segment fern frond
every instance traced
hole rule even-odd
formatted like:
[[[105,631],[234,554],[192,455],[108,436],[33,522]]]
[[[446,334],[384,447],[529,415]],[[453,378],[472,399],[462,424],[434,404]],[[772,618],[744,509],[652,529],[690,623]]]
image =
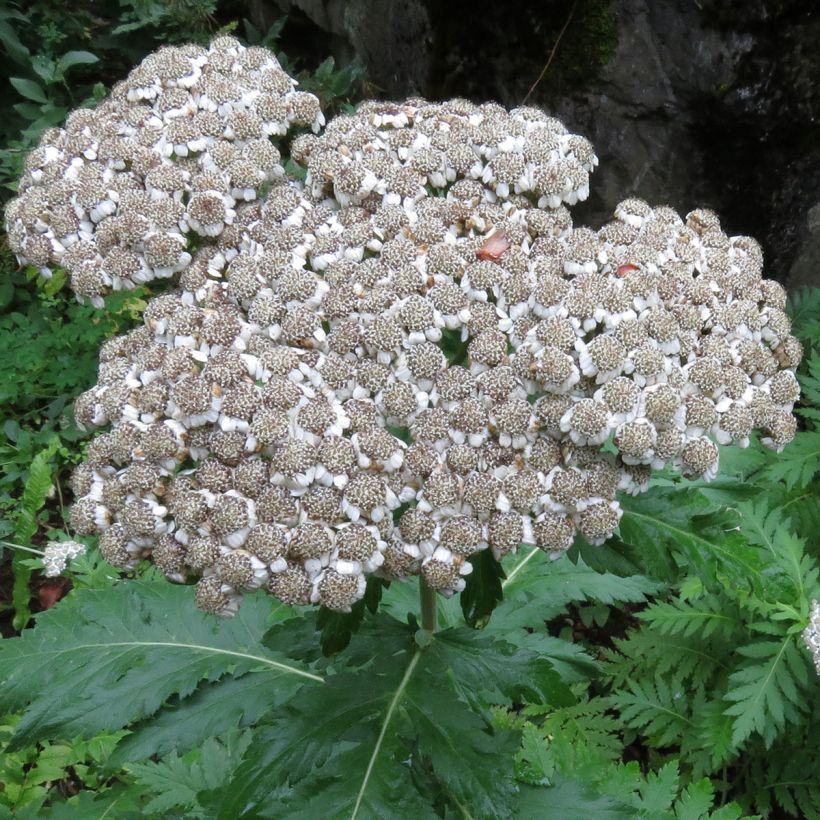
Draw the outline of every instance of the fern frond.
[[[671,637],[657,634],[647,629],[632,632],[627,639],[615,640],[616,652],[607,653],[606,675],[615,686],[621,686],[634,677],[648,674],[673,678],[681,683],[689,682],[689,686],[706,684],[716,673],[728,671],[726,656],[730,646],[729,642],[705,641],[697,636],[685,637]]]
[[[785,729],[787,724],[797,724],[806,708],[805,690],[811,677],[808,654],[793,635],[785,635],[779,640],[764,639],[737,648],[737,653],[746,659],[729,677],[729,690],[724,698],[732,704],[724,712],[734,718],[732,741],[737,747],[754,732],[762,737],[768,748]]]
[[[37,516],[52,489],[52,470],[51,461],[60,446],[60,439],[55,435],[46,447],[36,455],[32,461],[20,500],[14,530],[16,542],[24,546],[29,545],[39,526]],[[14,627],[19,630],[26,626],[31,616],[29,605],[31,594],[29,587],[31,570],[23,552],[16,552],[12,559],[13,582],[12,601],[14,608]]]
[[[606,697],[607,704],[619,710],[621,719],[631,728],[638,730],[645,735],[648,745],[656,747],[663,747],[677,744],[686,733],[693,730],[695,724],[687,713],[687,694],[678,686],[671,684],[659,676],[655,676],[654,680],[650,678],[628,682],[625,688]]]
[[[639,619],[647,623],[648,627],[662,635],[678,635],[684,637],[698,636],[702,638],[716,637],[726,639],[740,627],[739,612],[733,607],[727,607],[725,598],[715,595],[708,595],[690,602],[679,599],[655,602],[637,615]]]
[[[820,431],[799,431],[796,435],[794,441],[778,455],[777,459],[772,461],[762,469],[759,475],[759,479],[764,482],[783,482],[788,489],[801,488],[807,486],[820,471]]]
[[[603,699],[595,698],[569,706],[555,708],[540,706],[524,708],[523,714],[529,716],[546,713],[542,723],[535,728],[543,743],[543,751],[550,761],[551,766],[574,776],[591,777],[603,766],[609,765],[622,755],[622,742],[618,733],[622,727],[620,721],[607,712],[609,706]],[[527,743],[522,741],[522,749],[527,754]],[[533,748],[529,749],[529,758],[531,762]]]
[[[251,740],[250,730],[233,730],[220,739],[210,738],[199,747],[180,757],[174,750],[162,760],[131,764],[126,768],[134,777],[142,793],[153,796],[145,807],[145,813],[168,816],[171,809],[187,809],[186,816],[193,817],[204,816],[197,799],[198,792],[223,786],[234,769],[240,761]]]
[[[820,314],[820,288],[812,287],[806,287],[801,289],[790,291],[787,309],[792,321],[792,330],[795,335],[810,342],[820,343],[820,322],[818,318]]]
[[[768,600],[789,604],[798,611],[806,610],[808,594],[817,584],[818,570],[812,558],[804,554],[805,542],[794,533],[791,521],[786,516],[782,508],[771,509],[765,500],[740,503],[737,508],[741,516],[741,527],[749,542],[761,548],[763,557],[772,564],[773,571],[766,572],[764,584],[764,595]]]

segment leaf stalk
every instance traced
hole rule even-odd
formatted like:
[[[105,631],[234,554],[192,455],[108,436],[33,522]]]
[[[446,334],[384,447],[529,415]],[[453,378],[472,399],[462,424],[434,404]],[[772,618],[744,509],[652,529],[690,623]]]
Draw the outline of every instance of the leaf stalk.
[[[434,633],[437,629],[437,593],[427,583],[422,576],[419,576],[419,586],[422,628],[430,633]]]

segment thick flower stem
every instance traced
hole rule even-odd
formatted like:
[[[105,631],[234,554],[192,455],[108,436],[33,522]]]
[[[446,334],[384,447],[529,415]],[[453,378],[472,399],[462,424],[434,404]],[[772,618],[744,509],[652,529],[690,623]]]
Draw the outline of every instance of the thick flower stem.
[[[421,612],[421,624],[423,629],[431,633],[435,632],[437,628],[437,594],[426,582],[422,576],[419,576],[419,585]]]

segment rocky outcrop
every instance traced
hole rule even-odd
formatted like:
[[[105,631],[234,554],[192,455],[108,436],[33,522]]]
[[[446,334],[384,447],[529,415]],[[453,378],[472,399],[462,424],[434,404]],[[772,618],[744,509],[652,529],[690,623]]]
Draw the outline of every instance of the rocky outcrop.
[[[491,98],[509,106],[520,105],[548,61],[549,66],[528,100],[555,112],[570,128],[591,138],[601,160],[589,201],[574,213],[595,226],[606,219],[619,199],[636,194],[655,204],[668,203],[684,213],[697,205],[715,208],[728,232],[754,234],[766,250],[767,274],[790,284],[820,283],[820,234],[813,208],[820,207],[820,30],[820,17],[809,0],[609,0],[564,0],[538,4],[523,0],[448,0],[279,0],[256,4],[255,17],[289,14],[283,42],[285,52],[317,64],[331,51],[341,65],[355,59],[366,67],[369,94],[400,99],[417,93],[432,99],[463,96],[479,102]],[[299,31],[302,54],[294,53],[288,34]]]

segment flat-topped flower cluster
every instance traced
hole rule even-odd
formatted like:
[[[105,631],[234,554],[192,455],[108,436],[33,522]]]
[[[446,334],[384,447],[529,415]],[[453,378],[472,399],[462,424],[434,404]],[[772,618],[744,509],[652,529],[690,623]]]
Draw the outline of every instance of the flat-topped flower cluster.
[[[713,212],[699,209],[682,218],[671,209],[627,198],[599,231],[574,225],[566,206],[586,197],[596,158],[589,142],[538,109],[451,102],[368,103],[311,134],[322,122],[317,103],[297,91],[271,58],[222,37],[208,49],[166,49],[147,59],[116,94],[147,111],[121,138],[122,151],[144,147],[163,173],[176,174],[177,183],[160,192],[125,159],[80,161],[48,160],[58,139],[50,133],[29,162],[28,183],[8,217],[22,256],[37,265],[73,265],[80,247],[99,275],[91,297],[160,275],[178,274],[178,289],[149,301],[142,326],[105,344],[97,384],[76,402],[78,423],[102,429],[74,477],[73,527],[81,534],[99,533],[103,556],[120,567],[149,557],[172,580],[198,577],[197,600],[205,610],[229,615],[247,590],[263,587],[288,605],[317,603],[344,612],[363,596],[368,574],[397,580],[418,574],[445,596],[463,590],[473,554],[490,548],[498,559],[528,543],[558,557],[580,536],[596,545],[613,535],[622,513],[616,495],[646,491],[652,471],[665,467],[696,478],[716,475],[720,444],[746,446],[756,430],[767,445],[779,450],[793,438],[800,343],[791,335],[783,288],[762,278],[762,252],[754,239],[726,236]],[[119,172],[146,202],[176,203],[176,218],[161,229],[184,253],[169,266],[150,267],[144,243],[105,225],[143,214],[114,189]],[[274,151],[277,160],[245,188],[212,155],[224,150],[245,163],[248,152]],[[214,172],[228,219],[211,222],[189,215],[202,187],[194,179]],[[62,184],[75,167],[103,169],[98,194],[117,208],[88,211],[77,186]],[[305,172],[303,182],[284,174],[269,136],[300,125],[287,150]],[[204,111],[222,118],[210,142],[176,142],[182,122],[194,126]],[[277,113],[257,114],[259,129],[240,136],[231,122],[273,95],[276,76]],[[149,126],[170,90],[184,91],[190,106],[172,120]],[[48,221],[69,211],[88,229],[70,241]],[[124,253],[140,260],[140,275],[114,276],[108,260]],[[210,111],[211,86],[221,82],[242,93]],[[28,255],[47,237],[50,255]],[[70,268],[75,285],[87,263]]]
[[[296,85],[266,48],[243,48],[233,37],[218,37],[208,49],[193,45],[164,48],[149,56],[94,110],[80,109],[71,114],[64,128],[48,129],[37,148],[28,156],[18,198],[11,202],[5,216],[11,249],[48,277],[56,265],[69,271],[73,290],[102,308],[102,296],[111,289],[118,290],[177,274],[191,263],[188,235],[215,238],[234,223],[238,206],[255,199],[263,186],[285,174],[276,142],[295,127],[319,128],[325,123],[315,96],[295,90]]]

